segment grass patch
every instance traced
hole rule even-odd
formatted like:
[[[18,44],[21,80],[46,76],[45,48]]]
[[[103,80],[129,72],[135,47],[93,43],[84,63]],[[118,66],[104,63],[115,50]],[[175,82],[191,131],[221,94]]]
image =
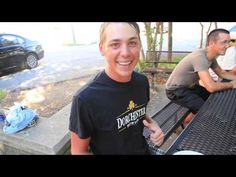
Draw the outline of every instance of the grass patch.
[[[6,91],[0,90],[0,100],[4,99],[6,97],[7,93]]]
[[[138,63],[135,68],[136,71],[141,72],[146,68],[149,67],[153,66],[152,65],[152,63],[148,63],[144,61],[146,60],[140,59]]]
[[[176,64],[161,63],[157,66],[159,67],[164,68],[174,69],[176,65]],[[179,62],[185,57],[183,56],[175,56],[172,58],[172,62]],[[165,60],[159,60],[162,61],[167,61]]]

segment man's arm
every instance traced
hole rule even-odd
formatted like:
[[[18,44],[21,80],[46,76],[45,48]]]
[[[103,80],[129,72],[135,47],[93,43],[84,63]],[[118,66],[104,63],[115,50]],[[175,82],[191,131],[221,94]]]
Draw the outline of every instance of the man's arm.
[[[76,133],[72,132],[71,133],[71,154],[74,155],[91,155],[91,154],[88,150],[89,145],[90,141],[91,138],[83,139],[79,138],[79,137]]]
[[[232,68],[229,72],[235,75],[236,75],[236,66]]]
[[[236,88],[236,83],[235,81],[220,83],[222,82],[215,82],[211,77],[208,70],[206,71],[199,71],[198,73],[199,77],[207,91],[211,93],[218,91],[223,90],[234,88]],[[235,75],[235,79],[236,81],[236,77]]]
[[[224,79],[232,80],[236,80],[236,75],[231,72],[228,72],[224,70],[219,66],[217,66],[214,70],[215,73],[220,77]],[[236,68],[233,68],[234,71],[232,71],[236,73]]]

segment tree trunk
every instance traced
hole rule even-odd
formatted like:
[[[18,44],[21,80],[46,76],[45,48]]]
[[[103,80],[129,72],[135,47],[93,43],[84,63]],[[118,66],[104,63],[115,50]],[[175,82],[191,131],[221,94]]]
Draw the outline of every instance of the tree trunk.
[[[200,21],[201,29],[201,33],[200,44],[199,48],[202,48],[203,44],[203,36],[204,26]]]
[[[168,22],[168,62],[171,62],[172,60],[172,34],[173,28],[172,30],[173,26],[172,22]]]
[[[147,50],[151,50],[151,43],[150,39],[151,27],[151,23],[150,22],[146,22],[144,23],[145,27],[146,40],[147,44]]]
[[[157,60],[159,61],[161,57],[161,53],[163,44],[163,30],[164,26],[163,28],[164,23],[162,22],[160,22],[159,29],[160,38],[159,43],[159,51],[160,51],[157,56]]]
[[[157,44],[156,43],[157,39],[158,29],[156,26],[152,27],[152,23],[150,22],[144,22],[147,42],[147,48],[148,52],[147,50],[146,60],[151,61],[155,61],[153,62],[157,61],[157,55],[156,48]]]
[[[146,61],[146,59],[143,47],[142,42],[140,40],[141,46],[141,59],[145,61]]]
[[[74,46],[76,43],[76,39],[75,35],[74,28],[73,24],[71,24],[72,36]]]
[[[207,43],[207,37],[211,28],[212,22],[210,22],[208,29],[206,32],[206,41],[205,46],[206,48],[208,44]]]
[[[157,37],[159,28],[159,24],[161,23],[157,22],[156,22],[154,30],[155,28],[155,30],[153,42],[153,49],[156,50],[157,42]]]
[[[218,26],[217,22],[214,22],[215,26],[215,30],[216,28],[217,30]]]

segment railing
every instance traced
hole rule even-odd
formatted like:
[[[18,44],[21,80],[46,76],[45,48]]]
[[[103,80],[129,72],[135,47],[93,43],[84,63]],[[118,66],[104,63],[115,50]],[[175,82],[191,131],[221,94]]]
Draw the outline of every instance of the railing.
[[[151,87],[154,88],[155,88],[155,75],[162,73],[170,74],[181,59],[185,57],[188,54],[192,52],[190,51],[171,51],[173,52],[165,51],[147,51],[146,58],[145,62],[153,64],[153,66],[149,66],[144,68],[143,71],[143,73],[152,75],[151,76],[151,83],[152,83]],[[168,60],[168,57],[171,58],[171,61]]]
[[[151,63],[156,63],[160,61],[165,61],[170,63],[174,61],[172,60],[176,58],[174,57],[181,58],[182,58],[188,54],[192,52],[193,51],[170,51],[172,52],[166,51],[152,51],[148,50],[146,53],[146,61],[144,62]],[[171,61],[168,61],[168,55],[171,59]]]

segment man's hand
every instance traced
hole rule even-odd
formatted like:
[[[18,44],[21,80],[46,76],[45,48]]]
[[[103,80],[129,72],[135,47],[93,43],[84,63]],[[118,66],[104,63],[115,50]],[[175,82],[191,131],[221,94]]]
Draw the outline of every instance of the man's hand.
[[[152,119],[146,115],[145,121],[144,119],[143,122],[144,126],[148,128],[149,129],[151,133],[150,135],[150,139],[155,145],[159,146],[163,143],[164,137],[164,135],[162,131],[156,122]]]
[[[230,82],[233,86],[233,88],[236,88],[236,80],[232,80],[234,81],[230,81]]]

